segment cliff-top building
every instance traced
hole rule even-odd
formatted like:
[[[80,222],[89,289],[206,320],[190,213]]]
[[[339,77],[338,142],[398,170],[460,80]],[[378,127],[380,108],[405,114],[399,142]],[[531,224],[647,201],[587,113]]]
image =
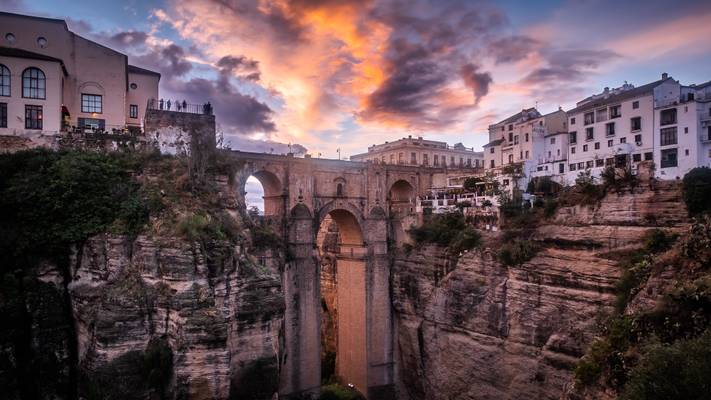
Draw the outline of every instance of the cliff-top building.
[[[466,168],[484,168],[484,157],[482,152],[477,152],[459,143],[451,146],[445,142],[426,140],[421,137],[415,138],[410,136],[393,142],[370,146],[367,152],[349,157],[353,161],[368,162],[389,164],[410,165],[429,167]]]
[[[148,100],[158,98],[159,73],[129,65],[126,55],[84,38],[70,31],[64,20],[29,16],[0,12],[0,135],[21,137],[38,145],[51,145],[61,131],[75,127],[108,130],[141,127]]]
[[[596,177],[607,165],[629,166],[634,170],[640,161],[654,161],[655,175],[663,180],[680,178],[693,167],[711,165],[711,82],[699,85],[684,86],[664,73],[659,80],[637,87],[627,83],[615,89],[606,88],[603,92],[581,100],[574,109],[568,112],[569,137],[568,160],[565,180],[571,183],[580,171],[589,171]]]

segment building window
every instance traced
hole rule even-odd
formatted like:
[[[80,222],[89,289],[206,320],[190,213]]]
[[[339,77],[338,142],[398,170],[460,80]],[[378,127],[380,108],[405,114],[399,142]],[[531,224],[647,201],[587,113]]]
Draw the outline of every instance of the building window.
[[[677,127],[672,127],[670,128],[664,128],[660,130],[660,145],[663,146],[672,145],[677,144]]]
[[[635,118],[631,118],[631,130],[632,132],[641,130],[641,117],[633,117]]]
[[[586,140],[594,140],[594,129],[593,127],[590,127],[586,128]]]
[[[608,148],[609,147],[613,147],[614,144],[613,139],[612,141],[611,139],[607,141]]]
[[[555,144],[555,137],[554,137],[550,139],[550,144]]]
[[[570,132],[569,135],[569,140],[570,144],[576,144],[577,140],[577,132]]]
[[[394,164],[394,156],[395,158],[394,154],[390,154],[390,164]]]
[[[689,150],[687,149],[685,149],[685,156],[689,156]]]
[[[36,129],[41,130],[43,127],[43,117],[42,106],[32,105],[25,105],[25,129]]]
[[[625,144],[626,142],[626,137],[622,137],[621,139],[620,137],[620,144]]]
[[[7,103],[0,103],[0,128],[7,128]]]
[[[399,154],[398,152],[398,164],[403,164],[404,162],[404,153],[400,152]]]
[[[596,167],[600,167],[604,166],[604,159],[596,159],[595,161],[595,165]]]
[[[660,125],[665,125],[676,124],[677,122],[677,112],[676,108],[671,108],[673,109],[662,110],[660,113]]]
[[[513,124],[509,124],[508,129],[510,131],[514,130],[513,129]]]
[[[600,148],[600,142],[596,142],[594,145],[595,150],[599,150]]]
[[[616,105],[609,108],[609,112],[610,118],[611,119],[617,118],[621,116],[621,107],[620,105]]]
[[[588,150],[588,145],[586,144],[584,145],[583,146],[583,152],[587,152]]]
[[[596,112],[596,121],[599,122],[604,121],[608,119],[607,117],[608,113],[606,108],[601,108],[603,109],[598,109]]]
[[[459,161],[459,165],[461,168],[464,164],[464,159],[461,157],[460,157]]]
[[[613,122],[611,123],[607,123],[606,126],[606,136],[614,136],[615,134],[615,123]]]
[[[410,163],[413,165],[416,165],[417,163],[417,154],[415,152],[411,152],[411,159]]]
[[[640,162],[641,160],[641,156],[643,155],[639,154],[633,154],[633,162]]]
[[[591,160],[589,161],[587,161],[586,164],[586,168],[588,169],[593,167],[593,161]]]
[[[471,158],[467,158],[467,164],[465,164],[469,167],[473,166],[472,165],[472,161]]]
[[[520,154],[519,159],[523,159],[524,158],[523,155],[523,151],[520,151]]]
[[[560,174],[564,173],[564,165],[565,164],[561,163],[559,165],[559,173],[562,173]]]
[[[635,143],[639,146],[643,145],[642,144],[642,136],[641,134],[637,134],[636,136],[635,134]]]
[[[490,160],[490,168],[495,168],[495,162],[494,160]]]
[[[571,154],[575,154],[576,153],[576,149],[575,147],[571,147]]]
[[[605,160],[605,164],[606,166],[610,166],[614,164],[614,158],[606,158]]]
[[[687,134],[688,134],[688,127],[685,127],[684,129],[684,133]]]
[[[129,117],[132,118],[138,118],[138,106],[133,104],[131,104],[129,108]]]
[[[594,112],[589,112],[584,114],[584,124],[587,125],[594,123]]]
[[[23,82],[23,88],[22,97],[27,98],[42,99],[46,99],[46,81],[45,74],[38,68],[31,67],[26,69],[22,74]]]
[[[424,165],[429,165],[429,159],[428,154],[423,154],[422,159],[423,166]]]
[[[529,140],[529,135],[527,132],[525,135],[525,142],[528,142]]]
[[[102,113],[102,95],[86,94],[81,94],[81,112],[86,113]]]
[[[632,104],[632,108],[634,109],[638,109],[639,107],[639,101],[634,101]]]
[[[490,153],[493,154],[495,153],[495,147],[491,147],[490,149]]]
[[[529,151],[525,151],[525,158],[528,159],[529,157]]]
[[[10,96],[10,70],[4,65],[0,64],[0,96],[6,96],[6,97]]]
[[[646,152],[648,153],[644,153],[644,160],[646,161],[653,160],[653,153],[651,152]]]
[[[678,165],[677,158],[677,149],[667,149],[661,151],[661,168],[675,167]]]
[[[574,117],[570,119],[570,125],[574,125],[576,121],[576,120]]]
[[[514,137],[514,144],[518,144],[519,142],[519,137],[520,136],[516,135]]]
[[[456,157],[452,156],[450,158],[450,166],[454,166],[455,164],[455,158]]]
[[[569,165],[569,170],[571,171],[575,171],[576,169],[576,165],[577,164],[573,163]]]
[[[439,164],[439,156],[435,154],[433,157],[433,164],[434,166],[438,166]]]
[[[577,168],[581,170],[585,168],[585,163],[583,162],[578,162],[577,166],[579,167]]]

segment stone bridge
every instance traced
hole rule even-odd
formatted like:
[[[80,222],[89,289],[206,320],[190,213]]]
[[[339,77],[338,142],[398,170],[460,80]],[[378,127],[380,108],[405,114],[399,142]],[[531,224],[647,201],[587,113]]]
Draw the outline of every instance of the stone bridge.
[[[280,396],[289,397],[311,392],[316,393],[321,383],[321,322],[322,304],[320,282],[320,265],[317,236],[324,219],[337,224],[340,250],[336,255],[336,295],[338,306],[336,336],[336,375],[356,388],[370,399],[394,398],[395,349],[389,285],[390,273],[389,244],[404,240],[404,231],[414,220],[415,197],[431,186],[435,175],[443,172],[438,169],[399,165],[390,165],[242,152],[234,151],[231,156],[243,166],[233,183],[243,190],[248,176],[257,177],[264,189],[265,217],[277,226],[287,243],[287,260],[282,276],[286,305],[282,352],[280,359]]]

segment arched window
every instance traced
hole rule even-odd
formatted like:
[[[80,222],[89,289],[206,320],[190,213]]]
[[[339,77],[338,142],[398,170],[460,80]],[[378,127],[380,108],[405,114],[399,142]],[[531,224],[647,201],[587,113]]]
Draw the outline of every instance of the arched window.
[[[10,96],[10,70],[4,65],[0,64],[0,96]]]
[[[338,183],[337,186],[337,196],[341,197],[342,195],[343,197],[343,185],[342,183]]]
[[[42,99],[46,99],[46,81],[45,74],[40,69],[33,67],[27,69],[22,73],[23,83],[23,88],[22,97],[27,98]]]

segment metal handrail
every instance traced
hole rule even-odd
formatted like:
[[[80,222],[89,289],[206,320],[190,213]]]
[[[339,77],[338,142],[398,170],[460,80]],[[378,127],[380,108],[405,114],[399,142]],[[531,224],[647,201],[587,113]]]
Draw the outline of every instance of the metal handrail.
[[[168,99],[148,99],[147,109],[150,110],[167,111],[203,115],[212,115],[214,111],[211,103],[198,104],[188,103],[185,101],[176,101]]]

